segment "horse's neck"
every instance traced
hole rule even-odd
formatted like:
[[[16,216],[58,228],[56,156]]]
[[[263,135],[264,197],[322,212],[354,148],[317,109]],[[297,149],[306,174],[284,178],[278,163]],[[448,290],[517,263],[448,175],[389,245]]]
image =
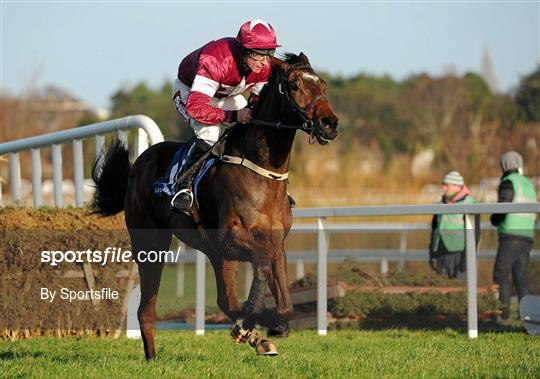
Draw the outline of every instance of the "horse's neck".
[[[247,126],[243,129],[241,129],[230,138],[224,153],[236,156],[246,158],[260,166],[269,170],[282,173],[288,170],[290,155],[295,135],[295,130],[278,130],[277,128],[264,126]]]
[[[286,129],[279,129],[269,126],[257,126],[253,125],[243,128],[233,140],[235,141],[230,145],[233,154],[242,156],[269,170],[281,173],[288,171],[289,161],[296,130]],[[263,105],[259,111],[254,117],[266,121],[274,122],[283,121],[282,118],[281,96],[277,95],[276,87],[265,100]]]

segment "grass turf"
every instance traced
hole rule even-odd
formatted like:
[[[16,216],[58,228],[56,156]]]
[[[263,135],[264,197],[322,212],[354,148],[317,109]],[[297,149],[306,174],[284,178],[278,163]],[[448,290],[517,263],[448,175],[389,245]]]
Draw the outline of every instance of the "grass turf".
[[[347,331],[331,332],[325,337],[319,337],[312,331],[293,333],[288,339],[275,341],[281,354],[276,357],[258,357],[248,345],[236,345],[231,342],[227,332],[209,332],[204,336],[195,336],[192,331],[159,331],[157,335],[158,361],[147,362],[143,359],[142,342],[137,340],[98,338],[40,338],[16,341],[0,341],[0,360],[2,375],[6,377],[152,377],[158,375],[166,377],[281,377],[285,378],[316,377],[505,377],[534,378],[540,374],[540,340],[520,332],[497,333],[489,332],[481,333],[477,340],[468,340],[465,334],[449,329],[441,331],[421,331],[399,330],[373,331]]]

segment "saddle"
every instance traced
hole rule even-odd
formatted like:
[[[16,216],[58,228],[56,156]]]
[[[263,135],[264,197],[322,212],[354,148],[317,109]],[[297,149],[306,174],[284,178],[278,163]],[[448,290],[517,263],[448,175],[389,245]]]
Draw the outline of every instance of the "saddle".
[[[176,179],[183,173],[185,160],[191,144],[187,144],[177,150],[171,161],[164,176],[153,182],[153,190],[154,194],[161,196],[165,195],[172,198],[176,192]],[[193,191],[194,199],[198,198],[197,197],[199,183],[211,167],[217,162],[216,156],[210,155],[201,167],[193,182]]]

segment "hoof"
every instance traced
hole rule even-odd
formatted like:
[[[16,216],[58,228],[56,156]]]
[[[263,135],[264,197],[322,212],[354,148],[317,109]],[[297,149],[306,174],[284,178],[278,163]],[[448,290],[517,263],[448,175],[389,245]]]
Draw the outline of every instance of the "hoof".
[[[254,328],[248,341],[250,346],[254,347],[257,354],[258,355],[274,356],[278,355],[277,347],[269,340],[262,337],[260,330]]]
[[[242,319],[238,319],[231,329],[231,333],[230,334],[234,343],[241,344],[245,343],[249,338],[251,335],[251,331],[249,330],[243,329],[242,324],[243,320]]]
[[[277,347],[269,340],[262,339],[255,347],[255,348],[257,355],[272,356],[277,356],[278,354]]]
[[[270,329],[268,329],[267,336],[273,338],[287,338],[289,335],[290,331],[288,322],[285,323],[277,326],[277,327]]]

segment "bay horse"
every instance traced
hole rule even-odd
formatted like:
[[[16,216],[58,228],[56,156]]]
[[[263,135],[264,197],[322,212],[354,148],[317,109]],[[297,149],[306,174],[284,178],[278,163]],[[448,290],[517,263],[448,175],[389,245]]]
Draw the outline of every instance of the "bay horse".
[[[92,174],[97,187],[93,202],[94,210],[102,215],[112,215],[124,210],[133,252],[169,250],[173,234],[189,246],[202,252],[209,258],[215,274],[218,306],[234,323],[231,335],[236,343],[249,341],[259,354],[278,354],[271,340],[263,339],[257,331],[256,325],[274,327],[285,324],[294,313],[288,288],[287,269],[284,241],[291,228],[292,216],[286,189],[286,180],[274,180],[242,165],[219,161],[207,173],[200,183],[197,197],[200,219],[197,223],[192,216],[170,212],[168,197],[154,194],[152,185],[155,180],[164,176],[172,157],[183,144],[167,141],[149,147],[130,167],[128,150],[120,143],[113,144],[100,165],[96,160]],[[300,55],[286,54],[283,60],[273,57],[271,75],[253,111],[254,120],[249,124],[239,125],[229,134],[225,143],[224,155],[246,158],[261,168],[282,175],[288,172],[291,150],[297,129],[309,134],[310,142],[324,145],[337,136],[338,119],[325,95],[326,83],[315,73],[307,57],[301,52]],[[156,357],[154,341],[156,318],[156,303],[164,262],[150,263],[138,262],[140,279],[141,299],[138,314],[146,359],[152,359]],[[241,307],[234,287],[239,262],[251,262],[254,274],[248,298]],[[268,284],[278,306],[276,310],[264,310],[264,292]]]

